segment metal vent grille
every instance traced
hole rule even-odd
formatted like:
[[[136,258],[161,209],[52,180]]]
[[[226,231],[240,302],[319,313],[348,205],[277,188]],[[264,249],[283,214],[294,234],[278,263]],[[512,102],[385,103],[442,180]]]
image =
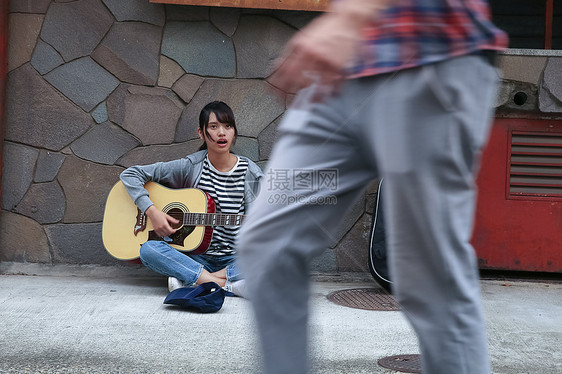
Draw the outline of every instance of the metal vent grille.
[[[509,189],[509,195],[513,197],[518,196],[553,197],[562,198],[562,133],[550,133],[512,132],[510,152]]]

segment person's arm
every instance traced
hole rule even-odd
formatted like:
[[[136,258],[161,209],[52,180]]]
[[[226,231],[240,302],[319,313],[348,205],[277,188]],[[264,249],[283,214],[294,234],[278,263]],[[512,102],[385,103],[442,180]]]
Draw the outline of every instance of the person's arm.
[[[335,85],[344,78],[344,71],[351,63],[358,45],[361,40],[361,31],[368,23],[377,19],[382,11],[396,0],[342,0],[332,3],[330,10],[314,20],[294,36],[289,42],[277,63],[278,67],[270,79],[272,84],[288,92],[294,92],[315,82],[321,83],[325,85]]]
[[[139,166],[132,166],[121,173],[120,178],[131,198],[140,210],[147,215],[150,220],[157,235],[164,237],[173,234],[176,230],[171,225],[179,222],[178,220],[166,214],[154,206],[153,202],[150,200],[148,192],[143,186],[149,181],[154,181],[173,188],[179,188],[183,185],[188,166],[185,160],[176,160],[170,162]]]

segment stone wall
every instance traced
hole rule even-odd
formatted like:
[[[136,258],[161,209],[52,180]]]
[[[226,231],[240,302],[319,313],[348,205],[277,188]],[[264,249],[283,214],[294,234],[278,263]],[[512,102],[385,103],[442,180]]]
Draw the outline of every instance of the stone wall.
[[[201,143],[196,132],[199,110],[210,100],[224,100],[233,107],[239,128],[239,137],[234,152],[250,157],[264,167],[276,135],[276,128],[293,95],[278,91],[267,82],[271,63],[290,36],[314,17],[315,13],[148,4],[148,0],[12,0],[10,14],[10,45],[6,140],[4,146],[2,213],[0,217],[0,261],[111,265],[122,264],[106,253],[101,240],[102,220],[106,196],[121,171],[131,165],[176,159],[197,150]],[[506,77],[496,104],[507,114],[560,111],[562,86],[555,79],[560,76],[560,58],[505,56],[501,62]],[[362,199],[353,206],[336,233],[333,246],[314,264],[314,270],[325,273],[367,272],[367,247],[375,189],[373,184]],[[528,94],[525,102],[513,99],[520,91]]]
[[[540,117],[544,118],[553,117],[559,117],[562,110],[562,51],[518,50],[510,50],[499,58],[499,65],[502,75],[502,83],[500,87],[496,104],[498,115],[514,117]]]
[[[197,150],[201,143],[196,133],[199,111],[210,100],[224,100],[234,109],[239,129],[239,137],[234,150],[264,166],[276,136],[276,128],[293,95],[278,91],[267,82],[271,63],[289,38],[317,14],[312,13],[149,4],[147,0],[40,0],[34,1],[12,0],[10,12],[10,42],[7,120],[3,176],[2,213],[0,217],[0,261],[110,265],[121,264],[106,253],[101,238],[102,221],[106,196],[123,169],[131,165],[176,159]],[[323,272],[366,271],[367,231],[370,221],[371,193],[355,205],[337,234],[333,247],[315,264],[315,270]]]

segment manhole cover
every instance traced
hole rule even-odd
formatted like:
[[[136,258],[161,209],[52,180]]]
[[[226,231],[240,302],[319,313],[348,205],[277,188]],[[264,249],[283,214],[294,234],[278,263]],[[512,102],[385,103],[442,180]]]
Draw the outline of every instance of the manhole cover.
[[[378,360],[378,364],[383,367],[389,369],[401,372],[408,373],[421,373],[421,356],[417,354],[411,354],[409,355],[398,355],[386,357],[382,358]]]
[[[399,305],[392,295],[381,289],[373,288],[359,288],[357,289],[352,289],[336,291],[331,293],[327,296],[330,301],[340,305],[359,309],[383,311],[396,311],[400,310]]]

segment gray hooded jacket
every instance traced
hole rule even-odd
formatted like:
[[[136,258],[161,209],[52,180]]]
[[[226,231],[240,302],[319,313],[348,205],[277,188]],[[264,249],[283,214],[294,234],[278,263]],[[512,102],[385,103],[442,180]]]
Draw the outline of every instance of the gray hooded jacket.
[[[153,204],[148,195],[148,191],[143,186],[149,181],[153,181],[172,189],[197,187],[203,168],[203,163],[207,155],[207,151],[203,150],[189,155],[184,158],[167,162],[160,162],[148,165],[137,166],[133,166],[125,170],[121,173],[120,178],[130,196],[136,205],[143,213]],[[245,194],[244,198],[245,206],[245,211],[248,212],[249,204],[254,201],[259,191],[259,183],[264,174],[260,168],[254,162],[243,156],[237,156],[247,161],[249,165],[245,178]]]

